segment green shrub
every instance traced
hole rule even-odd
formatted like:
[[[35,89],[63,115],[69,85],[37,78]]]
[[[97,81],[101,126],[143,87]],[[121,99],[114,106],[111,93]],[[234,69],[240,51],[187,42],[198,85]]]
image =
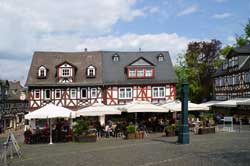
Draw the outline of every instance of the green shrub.
[[[75,125],[73,127],[73,134],[77,136],[81,135],[88,130],[88,124],[87,120],[82,119],[78,119],[75,123]]]
[[[130,133],[135,133],[135,125],[128,125],[127,128],[127,132]]]

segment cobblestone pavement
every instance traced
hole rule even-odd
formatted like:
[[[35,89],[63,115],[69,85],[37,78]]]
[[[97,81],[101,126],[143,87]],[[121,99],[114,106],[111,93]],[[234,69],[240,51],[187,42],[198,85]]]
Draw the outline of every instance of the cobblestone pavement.
[[[175,143],[178,137],[162,137],[161,134],[151,134],[142,140],[126,140],[110,138],[112,139],[103,139],[99,140],[95,143],[63,143],[50,145],[46,144],[32,145],[21,145],[22,155],[21,159],[14,158],[9,164],[11,166],[71,166],[104,166],[108,165],[115,166],[161,166],[165,165],[188,166],[196,166],[202,165],[206,166],[215,165],[221,166],[225,165],[229,166],[240,165],[250,166],[250,132],[235,132],[231,133],[223,132],[219,132],[215,134],[201,135],[193,135],[191,132],[189,145],[178,145]]]

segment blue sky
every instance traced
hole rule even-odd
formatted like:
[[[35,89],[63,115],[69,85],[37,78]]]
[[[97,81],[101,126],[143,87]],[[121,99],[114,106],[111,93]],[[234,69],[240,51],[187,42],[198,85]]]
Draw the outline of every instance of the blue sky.
[[[169,50],[173,62],[178,53],[184,53],[189,42],[197,40],[204,40],[217,39],[222,41],[223,45],[234,43],[235,34],[243,34],[243,29],[250,15],[250,0],[144,0],[74,0],[70,1],[64,0],[27,0],[23,1],[17,0],[0,0],[0,7],[0,79],[20,80],[24,83],[26,79],[33,52],[38,50],[43,51],[82,51],[86,48],[91,51],[94,50],[105,50],[136,51],[140,48],[145,51],[158,50]]]
[[[114,27],[114,32],[119,32],[119,34],[128,33],[128,32],[133,33],[141,34],[152,33],[154,34],[167,32],[168,33],[177,33],[178,35],[188,37],[188,38],[207,39],[215,38],[221,40],[225,44],[232,41],[227,38],[234,37],[236,33],[238,34],[243,34],[243,28],[246,23],[248,18],[250,18],[250,0],[191,0],[187,1],[181,0],[172,1],[162,0],[155,0],[151,1],[149,0],[147,1],[142,1],[138,3],[138,7],[148,6],[155,7],[155,13],[146,17],[139,17],[131,22],[127,22],[119,21]]]

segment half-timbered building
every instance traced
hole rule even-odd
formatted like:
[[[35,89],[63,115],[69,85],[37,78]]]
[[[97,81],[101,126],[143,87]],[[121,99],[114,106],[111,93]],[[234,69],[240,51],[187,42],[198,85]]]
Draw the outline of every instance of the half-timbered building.
[[[84,106],[97,101],[101,102],[102,96],[101,90],[102,84],[102,73],[101,56],[101,52],[70,52],[66,53],[62,52],[35,52],[33,56],[32,62],[27,79],[26,86],[28,86],[30,111],[32,111],[45,105],[48,103],[52,103],[61,106],[67,107],[75,110],[82,106]]]
[[[177,78],[168,52],[161,52],[155,51],[157,52],[103,52],[103,81],[104,85],[103,92],[103,102],[108,105],[119,104],[125,104],[134,100],[143,100],[155,103],[159,103],[161,101],[171,100],[175,100],[176,94],[176,86],[175,86]]]
[[[250,97],[250,45],[245,45],[247,46],[238,47],[231,50],[227,56],[224,63],[223,64],[219,69],[216,74],[214,78],[214,96],[216,100],[226,100],[239,97]]]
[[[74,109],[85,106],[98,101],[108,105],[119,104],[124,104],[136,100],[144,100],[156,103],[168,100],[174,100],[176,95],[176,89],[175,85],[177,78],[173,68],[171,60],[168,52],[123,52],[101,51],[96,51],[92,52],[86,51],[84,52],[35,52],[33,58],[26,84],[28,86],[30,110],[34,110],[51,102],[58,105]]]
[[[0,103],[0,127],[1,132],[8,130],[10,130],[15,129],[24,125],[24,115],[28,110],[28,101],[26,97],[26,91],[22,86],[19,81],[0,81],[2,83],[1,88],[1,92],[0,94],[2,95]]]

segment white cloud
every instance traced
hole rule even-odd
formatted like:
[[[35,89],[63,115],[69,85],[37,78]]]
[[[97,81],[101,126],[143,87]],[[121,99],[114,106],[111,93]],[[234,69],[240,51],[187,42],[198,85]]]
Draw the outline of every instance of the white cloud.
[[[222,19],[227,18],[233,15],[230,13],[221,13],[219,14],[215,14],[211,17],[217,19]]]
[[[75,47],[78,51],[84,50],[84,48],[88,48],[88,50],[111,50],[132,51],[138,51],[140,47],[143,51],[164,50],[170,51],[170,54],[174,57],[178,53],[185,51],[187,44],[193,39],[187,39],[189,38],[179,36],[175,33],[170,34],[166,33],[162,33],[158,34],[146,34],[142,35],[134,34],[126,34],[122,36],[115,36],[111,35],[107,36],[93,38],[89,38],[82,40],[80,44]]]
[[[198,10],[198,6],[196,5],[192,5],[184,9],[178,13],[177,12],[177,16],[181,16],[186,15],[197,12]]]
[[[25,83],[28,72],[29,67],[30,65],[30,61],[11,60],[1,59],[0,60],[0,79],[17,80],[21,81],[22,85],[23,84]]]
[[[0,52],[11,52],[28,53],[35,48],[39,47],[39,43],[41,39],[57,35],[72,35],[76,34],[79,36],[93,36],[106,34],[110,32],[112,28],[119,20],[124,21],[131,21],[137,17],[146,15],[149,9],[148,10],[137,8],[135,6],[137,0],[83,0],[76,0],[73,2],[65,0],[27,0],[23,1],[17,0],[2,0],[0,3]]]
[[[227,44],[234,44],[235,42],[235,36],[228,36],[227,39]]]

